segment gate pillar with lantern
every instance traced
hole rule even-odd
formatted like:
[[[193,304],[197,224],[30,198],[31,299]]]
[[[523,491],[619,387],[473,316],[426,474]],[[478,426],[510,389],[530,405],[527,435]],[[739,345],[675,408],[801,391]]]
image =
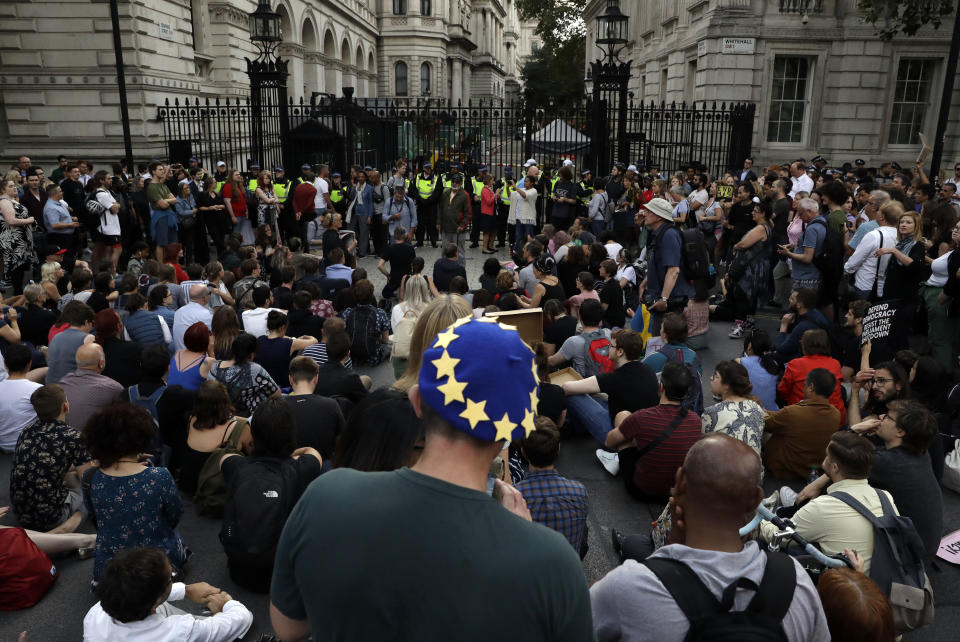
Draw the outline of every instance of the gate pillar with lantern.
[[[591,163],[596,169],[596,176],[606,176],[614,162],[626,160],[629,152],[629,140],[627,135],[628,95],[631,61],[621,62],[618,55],[626,47],[629,18],[620,11],[619,0],[607,0],[607,6],[603,13],[597,16],[597,37],[595,42],[605,54],[603,59],[594,60],[591,64],[593,91],[591,104],[592,132]],[[611,134],[615,131],[615,142],[611,140]]]

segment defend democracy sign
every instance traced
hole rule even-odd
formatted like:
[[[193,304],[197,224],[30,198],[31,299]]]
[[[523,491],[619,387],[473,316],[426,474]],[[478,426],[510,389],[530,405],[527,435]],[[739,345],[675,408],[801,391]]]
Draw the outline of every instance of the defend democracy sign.
[[[898,309],[889,303],[877,303],[870,307],[867,311],[863,319],[862,325],[861,344],[865,344],[866,342],[887,339],[890,335],[893,328],[894,318]]]

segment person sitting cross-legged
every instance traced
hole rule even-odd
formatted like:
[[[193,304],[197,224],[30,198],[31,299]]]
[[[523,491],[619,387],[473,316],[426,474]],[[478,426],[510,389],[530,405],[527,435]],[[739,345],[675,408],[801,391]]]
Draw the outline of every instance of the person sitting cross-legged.
[[[840,420],[840,412],[829,403],[837,382],[835,375],[823,368],[815,368],[806,374],[803,400],[766,415],[764,419],[764,432],[767,438],[762,447],[763,462],[768,474],[778,480],[806,479],[812,469],[816,468],[823,452]]]
[[[86,513],[81,490],[80,478],[86,470],[94,465],[79,432],[65,423],[70,406],[62,388],[56,384],[47,384],[31,393],[30,401],[38,417],[23,428],[17,440],[10,476],[10,493],[12,509],[24,528],[43,532],[68,533],[76,530]]]
[[[188,584],[173,581],[171,566],[163,552],[156,548],[136,547],[119,553],[107,566],[96,591],[100,601],[89,610],[83,621],[83,639],[87,642],[114,642],[118,640],[176,640],[180,642],[227,642],[244,636],[252,625],[253,615],[244,605],[225,592],[204,582]],[[211,617],[195,617],[168,603],[188,599],[205,607],[211,613]]]
[[[613,372],[597,374],[581,380],[565,382],[562,387],[574,424],[584,428],[599,442],[603,443],[612,428],[615,417],[622,411],[632,412],[657,405],[659,400],[656,375],[650,367],[641,362],[644,353],[642,336],[636,330],[620,329],[612,332],[610,340],[610,355],[617,367]],[[600,393],[606,393],[606,400],[596,397]]]
[[[843,377],[840,363],[830,356],[830,341],[826,330],[817,329],[805,331],[800,341],[803,355],[788,362],[783,376],[777,387],[778,397],[787,405],[795,404],[801,401],[804,397],[806,375],[814,369],[822,368],[828,370],[836,379],[835,387],[829,396],[830,404],[840,412],[840,419],[836,427],[846,426],[846,409],[842,394],[842,384]]]
[[[629,493],[636,498],[645,501],[664,501],[668,496],[676,472],[688,450],[701,435],[701,417],[682,404],[693,381],[687,368],[681,364],[670,362],[664,365],[659,386],[660,401],[659,405],[630,413],[626,411],[618,413],[613,430],[607,434],[605,445],[607,449],[617,449],[616,453],[598,449],[597,456],[609,473],[621,475]]]
[[[644,561],[628,555],[628,559],[590,588],[594,631],[598,641],[651,640],[677,642],[703,632],[701,619],[684,615],[691,610],[691,597],[707,591],[718,603],[728,587],[733,597],[732,611],[742,611],[752,604],[772,617],[769,639],[820,642],[831,640],[828,626],[815,586],[799,563],[782,554],[765,552],[754,542],[743,543],[739,531],[762,499],[760,460],[749,446],[725,434],[713,433],[704,436],[690,448],[675,475],[669,506],[672,522],[669,542]],[[778,599],[770,599],[770,593],[760,597],[757,587],[772,583],[780,589]],[[625,539],[623,553],[628,554]]]
[[[562,533],[582,558],[587,554],[587,518],[589,506],[587,492],[582,483],[563,477],[556,469],[554,465],[559,455],[560,433],[553,421],[545,417],[538,417],[534,423],[536,429],[523,440],[522,451],[529,463],[527,476],[515,486],[524,497],[534,521]]]

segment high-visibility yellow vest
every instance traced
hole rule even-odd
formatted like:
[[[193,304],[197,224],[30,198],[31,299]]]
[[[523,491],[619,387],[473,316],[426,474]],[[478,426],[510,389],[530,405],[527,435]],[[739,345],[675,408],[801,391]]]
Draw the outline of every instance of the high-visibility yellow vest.
[[[436,175],[431,175],[429,179],[425,178],[421,173],[416,180],[416,186],[421,198],[425,200],[431,197],[435,190],[437,183],[437,179]]]
[[[511,197],[512,191],[510,186],[505,184],[501,192],[500,198],[501,202],[509,205],[511,202]]]
[[[335,203],[339,202],[343,200],[345,196],[345,188],[341,186],[340,188],[331,188],[329,193],[331,202]]]
[[[443,178],[442,184],[443,184],[444,189],[448,189],[451,187],[452,183],[452,174],[446,174]]]
[[[273,184],[275,196],[279,199],[279,203],[281,204],[285,203],[289,192],[290,192],[290,184],[289,180],[284,182],[276,183]]]
[[[483,181],[475,177],[474,176],[471,180],[473,191],[473,195],[479,200],[483,187]]]
[[[586,185],[584,181],[581,181],[579,184],[583,192],[583,197],[582,195],[580,199],[583,204],[588,204],[589,201],[593,193],[593,188]]]
[[[217,181],[216,184],[216,190],[218,193],[222,191],[223,186],[225,185],[227,181],[223,180],[224,181]]]
[[[258,179],[250,179],[248,182],[247,190],[251,192],[255,192],[258,187]]]
[[[559,177],[558,176],[554,176],[551,180],[550,182],[550,186],[548,195],[551,196],[553,195],[555,186],[559,179]]]

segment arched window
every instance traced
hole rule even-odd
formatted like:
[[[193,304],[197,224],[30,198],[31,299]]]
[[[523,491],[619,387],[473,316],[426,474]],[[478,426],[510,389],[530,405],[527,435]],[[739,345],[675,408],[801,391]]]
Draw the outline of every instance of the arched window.
[[[405,62],[400,61],[395,64],[395,92],[397,96],[405,96],[408,94],[407,71],[407,66]]]
[[[432,12],[431,0],[421,0],[420,5],[420,11],[422,16],[430,16]]]
[[[393,0],[393,13],[396,15],[405,15],[407,11],[407,0]]]
[[[420,92],[422,96],[428,96],[431,92],[431,67],[429,63],[423,62],[420,68]]]

